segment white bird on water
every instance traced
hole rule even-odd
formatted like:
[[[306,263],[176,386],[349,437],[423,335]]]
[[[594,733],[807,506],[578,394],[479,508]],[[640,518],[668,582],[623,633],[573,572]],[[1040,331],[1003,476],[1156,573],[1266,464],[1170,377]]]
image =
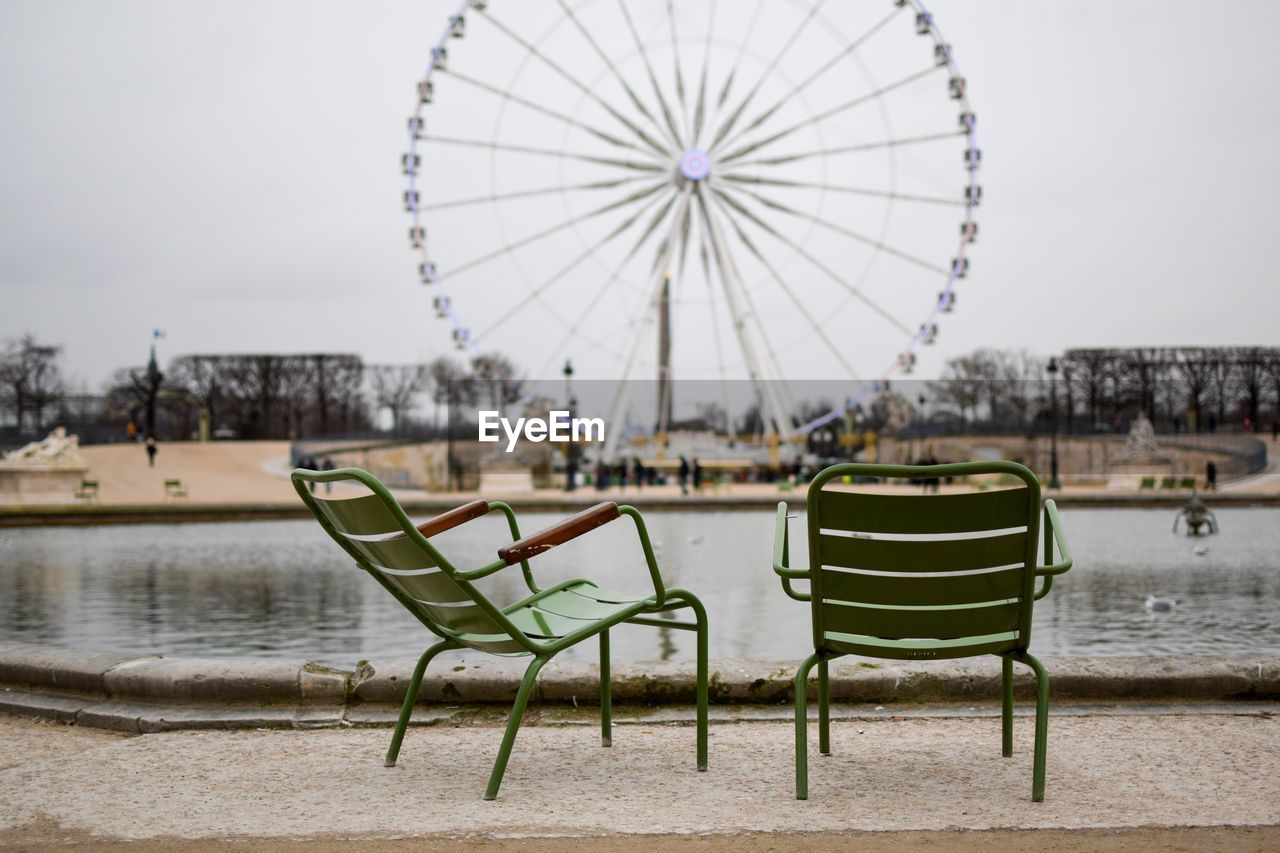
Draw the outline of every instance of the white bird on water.
[[[1154,612],[1172,612],[1182,600],[1173,597],[1165,596],[1157,596],[1153,594],[1146,594],[1144,602],[1144,606],[1146,610]]]

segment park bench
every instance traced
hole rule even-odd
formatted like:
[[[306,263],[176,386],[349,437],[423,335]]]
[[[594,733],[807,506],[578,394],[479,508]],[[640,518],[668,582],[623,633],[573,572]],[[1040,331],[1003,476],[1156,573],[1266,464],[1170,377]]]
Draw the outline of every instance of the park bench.
[[[78,489],[74,492],[74,496],[78,501],[89,502],[97,502],[99,495],[99,481],[95,480],[82,480]]]
[[[186,499],[188,495],[187,487],[183,485],[180,479],[166,479],[164,482],[165,496],[167,500],[173,500]]]
[[[828,662],[845,655],[904,660],[999,656],[1002,668],[1002,754],[1010,757],[1013,746],[1013,662],[1031,667],[1037,681],[1032,800],[1043,800],[1047,741],[1048,675],[1039,661],[1028,652],[1034,602],[1049,592],[1054,576],[1070,570],[1071,562],[1054,501],[1041,501],[1040,485],[1033,472],[1016,463],[999,461],[925,466],[897,466],[849,463],[831,466],[816,476],[807,493],[808,570],[789,565],[788,504],[778,503],[772,564],[790,598],[811,603],[814,653],[800,665],[795,679],[796,798],[807,799],[807,680],[816,664],[820,752],[830,754]],[[858,492],[834,486],[851,475],[901,479],[955,478],[984,474],[1011,475],[1020,486],[967,493],[911,495]],[[1039,535],[1043,534],[1045,565],[1037,562]],[[809,581],[808,592],[792,588],[795,580]],[[865,770],[858,784],[875,789]],[[1055,544],[1061,559],[1052,564]]]
[[[1153,476],[1144,476],[1141,480],[1139,486],[1140,490],[1150,489],[1154,489],[1156,484],[1156,478]]]
[[[1166,476],[1161,479],[1160,488],[1166,490],[1175,489],[1177,486],[1177,479],[1172,476]]]

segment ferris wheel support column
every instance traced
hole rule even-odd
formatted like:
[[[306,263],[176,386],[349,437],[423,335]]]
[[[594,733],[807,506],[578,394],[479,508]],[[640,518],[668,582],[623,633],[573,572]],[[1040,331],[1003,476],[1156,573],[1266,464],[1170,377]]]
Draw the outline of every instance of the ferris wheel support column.
[[[736,265],[731,255],[719,221],[714,217],[699,182],[697,189],[699,206],[713,250],[729,308],[733,315],[733,327],[745,355],[751,379],[756,386],[758,396],[763,398],[778,435],[785,440],[791,438],[792,432],[788,412],[780,396],[780,377],[776,369],[763,354],[755,338],[758,333],[755,314],[747,307]]]
[[[657,262],[649,295],[639,327],[633,340],[627,362],[617,388],[606,424],[606,438],[601,459],[611,459],[617,449],[622,429],[622,421],[629,395],[629,381],[635,371],[642,346],[656,320],[663,291],[662,285],[669,275],[669,266],[683,221],[688,216],[693,192],[692,184],[687,184],[684,189],[669,232]]]

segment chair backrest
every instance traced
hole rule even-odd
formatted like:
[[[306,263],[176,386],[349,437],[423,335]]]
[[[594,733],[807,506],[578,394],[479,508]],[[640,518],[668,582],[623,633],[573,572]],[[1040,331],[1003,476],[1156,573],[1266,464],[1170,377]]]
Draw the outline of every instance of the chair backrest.
[[[980,462],[930,466],[839,464],[820,472],[809,488],[807,506],[814,640],[815,648],[886,658],[952,658],[1027,648],[1030,639],[1040,507],[1040,485],[1033,472],[1013,462]],[[840,482],[846,478],[931,479],[987,474],[1006,475],[1017,487],[962,493],[906,494],[853,491]]]
[[[471,583],[457,578],[457,570],[429,540],[428,536],[490,511],[487,503],[478,500],[438,518],[444,523],[426,527],[427,536],[413,524],[397,501],[375,477],[360,469],[348,468],[325,471],[295,470],[291,476],[296,491],[331,538],[431,631],[468,647],[499,654],[528,652],[533,648],[526,637]],[[368,491],[355,498],[312,493],[307,484],[354,480]]]

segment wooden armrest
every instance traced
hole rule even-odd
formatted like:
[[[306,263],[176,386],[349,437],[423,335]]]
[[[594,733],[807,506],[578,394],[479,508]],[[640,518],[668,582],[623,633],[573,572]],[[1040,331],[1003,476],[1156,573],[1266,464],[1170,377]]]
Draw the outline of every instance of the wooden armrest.
[[[602,502],[559,523],[523,538],[498,550],[498,555],[508,566],[518,563],[577,537],[620,517],[620,513],[617,504],[612,502]]]
[[[425,537],[429,538],[444,532],[471,520],[487,514],[490,510],[488,502],[484,500],[478,499],[448,511],[418,525],[417,530]],[[388,537],[388,540],[405,538],[405,534],[401,532]]]

